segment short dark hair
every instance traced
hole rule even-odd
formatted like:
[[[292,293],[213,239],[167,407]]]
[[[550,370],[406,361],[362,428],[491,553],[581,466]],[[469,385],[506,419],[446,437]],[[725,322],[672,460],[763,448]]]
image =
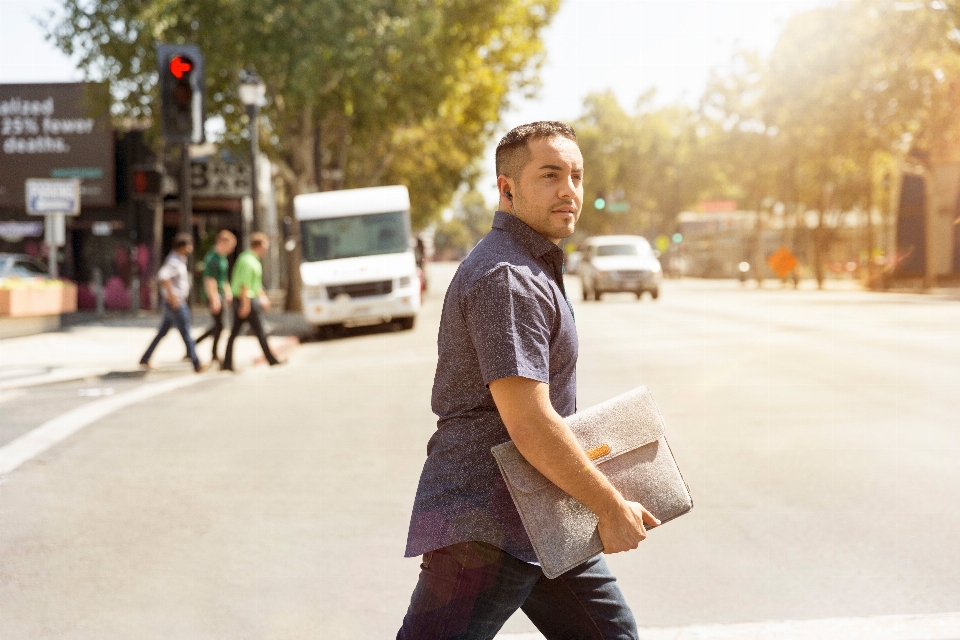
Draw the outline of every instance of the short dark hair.
[[[193,244],[193,239],[192,234],[185,232],[181,232],[176,234],[173,241],[173,249],[178,250]]]
[[[265,233],[261,232],[254,232],[250,234],[250,246],[253,250],[268,243],[268,237]]]
[[[535,139],[561,137],[577,142],[577,137],[573,128],[564,122],[556,121],[538,121],[516,127],[508,132],[499,142],[496,149],[496,170],[497,176],[504,175],[516,180],[530,159],[529,141]]]

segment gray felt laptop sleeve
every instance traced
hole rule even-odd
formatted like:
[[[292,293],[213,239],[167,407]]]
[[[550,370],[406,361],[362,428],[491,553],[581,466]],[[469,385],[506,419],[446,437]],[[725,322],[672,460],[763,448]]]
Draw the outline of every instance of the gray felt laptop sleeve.
[[[589,456],[625,499],[641,503],[663,523],[691,511],[693,502],[666,440],[663,419],[648,389],[640,387],[566,418],[567,423]],[[511,440],[491,448],[499,466],[546,577],[554,578],[601,552],[603,548],[597,529],[598,518],[581,503],[549,481],[522,456]]]

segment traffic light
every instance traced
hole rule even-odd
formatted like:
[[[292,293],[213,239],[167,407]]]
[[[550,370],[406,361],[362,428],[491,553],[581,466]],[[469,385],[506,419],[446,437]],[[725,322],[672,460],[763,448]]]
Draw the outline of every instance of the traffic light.
[[[161,112],[162,137],[169,143],[196,144],[204,142],[204,62],[199,48],[193,45],[163,45],[158,46],[158,59],[160,78]]]
[[[597,210],[603,210],[606,206],[606,201],[603,194],[599,194],[597,198],[594,201],[594,208]]]
[[[148,199],[158,197],[162,195],[163,175],[160,171],[151,167],[146,168],[134,168],[131,174],[131,190],[134,198],[139,199]]]

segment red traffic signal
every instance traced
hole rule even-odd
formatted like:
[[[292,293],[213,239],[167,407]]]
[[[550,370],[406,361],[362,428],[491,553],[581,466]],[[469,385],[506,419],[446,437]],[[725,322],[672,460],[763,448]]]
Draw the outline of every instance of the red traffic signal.
[[[171,59],[168,66],[170,73],[177,79],[183,79],[186,74],[190,73],[193,69],[193,63],[190,59],[180,55],[178,55]]]

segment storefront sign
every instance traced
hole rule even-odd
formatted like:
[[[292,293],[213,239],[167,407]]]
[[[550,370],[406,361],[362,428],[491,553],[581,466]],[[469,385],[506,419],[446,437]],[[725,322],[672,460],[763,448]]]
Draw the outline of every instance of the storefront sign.
[[[231,162],[218,155],[192,160],[192,196],[199,197],[239,198],[251,195],[250,174],[250,166],[245,160]]]
[[[92,100],[94,93],[105,91],[105,85],[76,83],[59,84],[0,84],[0,208],[23,209],[25,205],[25,183],[28,178],[80,178],[83,206],[112,206],[115,200],[114,173],[114,141],[108,113],[97,113]]]
[[[32,221],[28,222],[12,221],[0,221],[0,238],[8,242],[18,242],[24,238],[33,237],[41,237],[44,233],[44,225],[42,221]]]

